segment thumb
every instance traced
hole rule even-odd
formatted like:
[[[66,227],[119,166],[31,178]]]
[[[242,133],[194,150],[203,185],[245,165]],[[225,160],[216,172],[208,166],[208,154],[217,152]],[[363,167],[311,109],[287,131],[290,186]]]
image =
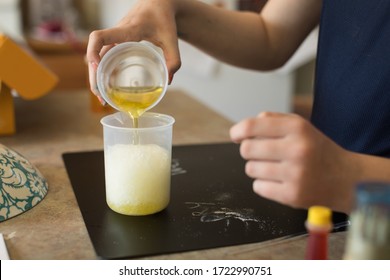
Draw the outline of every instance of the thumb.
[[[169,79],[168,83],[171,84],[172,81],[175,73],[180,69],[181,65],[181,61],[180,54],[177,42],[176,44],[168,45],[163,50],[168,72]]]

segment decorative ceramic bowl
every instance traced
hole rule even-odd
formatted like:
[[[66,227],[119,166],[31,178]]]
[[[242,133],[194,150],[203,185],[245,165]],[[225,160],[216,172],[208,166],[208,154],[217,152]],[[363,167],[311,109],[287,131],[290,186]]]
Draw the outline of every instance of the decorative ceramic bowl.
[[[13,150],[1,144],[0,145],[0,222],[20,214],[30,209],[40,202],[45,196],[48,190],[48,186],[47,182],[40,172],[26,159],[21,155]]]

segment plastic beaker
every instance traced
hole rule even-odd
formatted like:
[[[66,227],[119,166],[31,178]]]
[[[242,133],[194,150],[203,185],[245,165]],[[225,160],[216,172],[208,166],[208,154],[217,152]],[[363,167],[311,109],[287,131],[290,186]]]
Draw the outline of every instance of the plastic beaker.
[[[104,142],[104,157],[106,192],[106,200],[109,207],[116,212],[127,215],[146,215],[158,212],[166,208],[169,203],[170,197],[171,167],[172,134],[174,118],[168,115],[153,113],[145,113],[139,119],[138,128],[132,127],[132,122],[129,116],[124,113],[118,112],[100,119],[103,126]],[[133,141],[136,137],[137,141]]]

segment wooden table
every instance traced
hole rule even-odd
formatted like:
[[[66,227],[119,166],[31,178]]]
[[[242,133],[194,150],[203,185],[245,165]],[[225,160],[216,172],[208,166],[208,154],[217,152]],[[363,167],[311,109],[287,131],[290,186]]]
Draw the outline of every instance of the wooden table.
[[[32,209],[20,215],[0,223],[0,231],[4,236],[11,259],[97,259],[61,157],[64,152],[103,150],[102,128],[99,121],[107,112],[92,112],[90,108],[90,92],[82,91],[56,91],[36,101],[16,100],[17,132],[14,136],[0,137],[0,142],[22,154],[39,169],[48,181],[49,191],[45,199]],[[232,123],[223,117],[187,95],[178,91],[169,91],[159,105],[152,110],[156,112],[169,114],[175,117],[173,144],[186,144],[217,143],[230,141],[228,133]],[[306,235],[294,238],[244,245],[150,257],[154,259],[303,259],[306,243]],[[330,235],[330,259],[341,259],[344,251],[345,232]]]

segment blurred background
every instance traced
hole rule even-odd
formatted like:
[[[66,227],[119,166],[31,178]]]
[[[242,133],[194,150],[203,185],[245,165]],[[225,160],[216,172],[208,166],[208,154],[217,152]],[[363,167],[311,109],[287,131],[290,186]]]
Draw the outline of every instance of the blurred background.
[[[247,117],[256,115],[261,111],[295,112],[305,117],[310,116],[314,70],[314,61],[316,54],[318,30],[314,30],[301,46],[297,52],[286,65],[279,69],[271,72],[261,72],[245,70],[222,63],[196,49],[184,42],[180,42],[180,49],[182,57],[182,67],[175,76],[174,81],[170,87],[174,89],[180,89],[218,112],[229,119],[235,122]],[[83,89],[88,89],[87,69],[85,63],[85,52],[89,33],[93,30],[112,27],[121,19],[137,0],[0,0],[0,32],[4,33],[21,44],[25,44],[54,72],[59,76],[60,80],[57,88],[62,90]],[[267,0],[203,0],[201,1],[227,9],[245,10],[257,12],[266,4]]]

